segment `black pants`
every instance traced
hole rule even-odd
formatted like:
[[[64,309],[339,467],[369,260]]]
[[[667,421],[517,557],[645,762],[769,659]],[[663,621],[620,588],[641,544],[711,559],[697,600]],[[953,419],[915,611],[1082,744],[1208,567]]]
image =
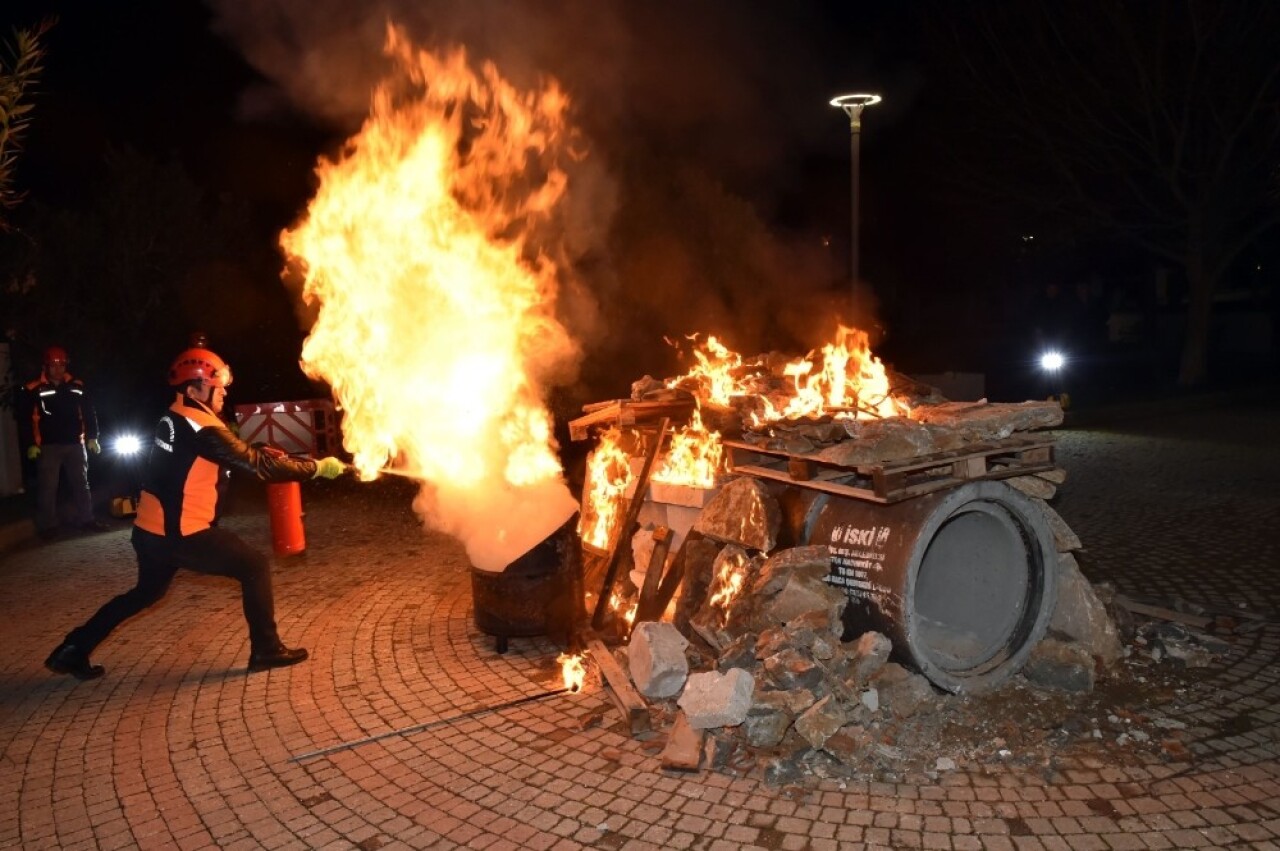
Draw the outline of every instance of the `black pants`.
[[[243,608],[253,648],[273,649],[279,641],[274,615],[273,591],[269,560],[231,532],[214,528],[179,538],[170,538],[153,534],[134,527],[131,541],[138,558],[138,580],[136,586],[105,603],[87,622],[67,635],[66,641],[88,654],[122,622],[159,601],[166,593],[178,568],[185,568],[202,574],[224,576],[238,580],[241,586]]]

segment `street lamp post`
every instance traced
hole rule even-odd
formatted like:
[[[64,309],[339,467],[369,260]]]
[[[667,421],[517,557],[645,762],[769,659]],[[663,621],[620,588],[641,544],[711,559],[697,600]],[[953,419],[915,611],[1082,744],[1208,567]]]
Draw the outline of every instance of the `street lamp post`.
[[[882,96],[875,94],[847,94],[831,99],[830,104],[843,110],[850,118],[851,188],[851,201],[850,294],[853,302],[852,309],[857,311],[857,294],[859,278],[859,200],[861,112],[865,108],[881,102]]]

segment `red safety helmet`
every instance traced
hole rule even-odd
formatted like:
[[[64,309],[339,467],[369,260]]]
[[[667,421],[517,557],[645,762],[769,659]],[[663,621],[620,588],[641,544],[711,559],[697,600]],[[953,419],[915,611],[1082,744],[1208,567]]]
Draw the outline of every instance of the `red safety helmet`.
[[[206,383],[225,388],[232,383],[232,375],[230,367],[214,352],[203,348],[191,348],[179,353],[169,370],[169,382],[171,386],[177,386],[196,379],[202,380]]]
[[[66,365],[69,361],[69,357],[65,349],[59,346],[54,345],[46,348],[43,359],[43,363],[47,365],[57,362]]]

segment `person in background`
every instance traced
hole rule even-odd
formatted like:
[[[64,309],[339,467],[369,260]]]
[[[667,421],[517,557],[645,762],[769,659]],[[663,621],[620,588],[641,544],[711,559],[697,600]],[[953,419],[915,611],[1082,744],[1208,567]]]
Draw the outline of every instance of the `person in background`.
[[[85,680],[103,676],[104,667],[90,663],[90,655],[119,624],[162,599],[180,566],[200,573],[232,578],[240,582],[243,608],[250,639],[249,672],[296,664],[308,658],[306,649],[285,647],[276,628],[270,560],[234,534],[216,525],[219,480],[227,470],[238,470],[266,483],[337,477],[347,469],[339,458],[293,459],[279,451],[256,448],[238,439],[220,418],[232,376],[229,366],[213,351],[193,347],[179,354],[169,370],[169,385],[177,392],[173,404],[158,421],[144,477],[132,539],[139,567],[136,586],[105,603],[86,623],[70,631],[44,662],[51,671]]]
[[[68,373],[69,356],[64,348],[55,345],[45,349],[41,376],[25,385],[29,407],[29,417],[23,422],[28,458],[37,464],[37,530],[42,537],[49,538],[56,534],[58,526],[58,491],[60,482],[65,478],[70,489],[76,526],[91,531],[109,528],[95,519],[88,477],[88,453],[100,454],[98,423],[90,395],[83,381]]]

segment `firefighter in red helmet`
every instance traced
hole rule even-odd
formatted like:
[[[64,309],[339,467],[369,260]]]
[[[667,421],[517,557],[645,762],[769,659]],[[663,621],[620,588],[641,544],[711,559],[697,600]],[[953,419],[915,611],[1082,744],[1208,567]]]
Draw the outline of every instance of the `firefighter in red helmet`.
[[[335,478],[347,468],[338,458],[299,459],[253,447],[238,439],[219,417],[233,373],[220,356],[205,348],[190,348],[177,355],[167,377],[177,396],[158,422],[145,472],[132,539],[138,562],[137,585],[107,602],[83,625],[72,630],[45,661],[50,670],[88,680],[103,675],[104,667],[90,663],[89,654],[123,621],[162,599],[179,567],[206,574],[230,577],[239,581],[250,640],[249,672],[299,663],[307,658],[307,650],[289,648],[280,641],[274,617],[273,591],[269,560],[234,534],[215,525],[218,479],[235,469],[266,482],[300,481],[320,477]]]
[[[58,523],[57,498],[60,481],[66,480],[69,485],[74,506],[76,526],[89,531],[107,528],[94,518],[88,475],[88,453],[100,453],[98,422],[93,403],[84,382],[68,373],[69,356],[64,348],[54,345],[44,351],[41,376],[25,385],[29,416],[21,423],[29,460],[36,462],[37,480],[36,528],[43,538],[56,534]]]

